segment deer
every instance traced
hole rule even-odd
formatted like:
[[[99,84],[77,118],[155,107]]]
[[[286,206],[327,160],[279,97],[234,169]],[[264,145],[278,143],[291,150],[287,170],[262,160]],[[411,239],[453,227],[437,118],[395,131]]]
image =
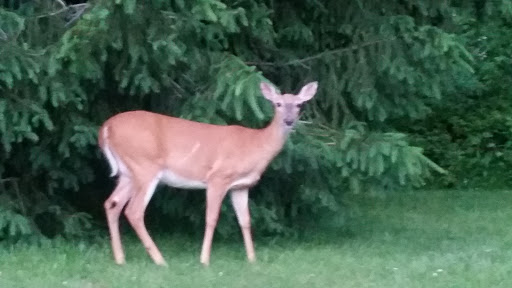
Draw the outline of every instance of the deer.
[[[152,260],[157,265],[168,266],[145,226],[144,217],[146,208],[159,182],[181,189],[206,189],[205,229],[199,262],[206,266],[210,264],[211,246],[223,199],[230,192],[232,205],[242,233],[247,259],[250,263],[256,260],[251,230],[251,223],[249,207],[249,189],[256,185],[268,165],[282,149],[290,132],[298,120],[303,103],[310,100],[317,92],[317,82],[312,82],[303,86],[298,94],[280,94],[270,83],[260,82],[260,89],[263,96],[273,103],[274,117],[266,127],[259,129],[254,129],[236,125],[216,125],[192,121],[141,110],[123,112],[115,115],[105,121],[98,131],[98,143],[111,168],[111,177],[117,176],[117,185],[104,204],[114,259],[118,265],[126,263],[119,230],[119,218],[122,211]]]

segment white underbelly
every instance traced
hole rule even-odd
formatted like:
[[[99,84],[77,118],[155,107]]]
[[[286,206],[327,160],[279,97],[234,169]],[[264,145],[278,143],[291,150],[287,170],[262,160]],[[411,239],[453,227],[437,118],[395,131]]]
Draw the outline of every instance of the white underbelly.
[[[160,174],[159,181],[164,183],[170,186],[178,188],[193,189],[207,189],[207,184],[202,181],[188,179],[176,174],[169,170],[165,170]],[[227,189],[245,187],[254,185],[259,179],[259,175],[247,175],[243,177],[238,179],[237,179],[231,183]]]
[[[250,174],[248,175],[247,175],[234,181],[229,187],[230,189],[233,188],[235,189],[240,188],[245,188],[253,185],[259,180],[259,176],[257,175]]]
[[[178,175],[169,170],[164,170],[161,175],[160,180],[162,182],[170,186],[178,188],[198,189],[202,189],[206,188],[206,183],[205,183],[201,181],[188,179],[184,177]]]

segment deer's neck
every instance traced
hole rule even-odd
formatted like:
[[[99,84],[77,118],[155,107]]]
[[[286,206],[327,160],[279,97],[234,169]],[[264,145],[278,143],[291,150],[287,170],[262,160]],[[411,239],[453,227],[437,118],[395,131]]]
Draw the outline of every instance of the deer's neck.
[[[266,127],[261,130],[262,131],[261,135],[266,147],[275,150],[276,154],[281,150],[284,144],[287,139],[292,128],[284,126],[282,116],[278,113],[274,112],[274,116],[272,120]]]

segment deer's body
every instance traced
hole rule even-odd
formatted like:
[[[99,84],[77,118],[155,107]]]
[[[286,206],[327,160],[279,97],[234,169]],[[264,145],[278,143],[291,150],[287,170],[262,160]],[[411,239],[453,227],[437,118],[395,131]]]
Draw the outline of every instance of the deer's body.
[[[144,171],[138,172],[145,174],[152,173],[154,177],[171,186],[179,188],[206,188],[208,182],[212,179],[224,179],[228,184],[229,189],[249,188],[256,183],[268,164],[281,149],[287,133],[276,129],[276,125],[270,125],[263,129],[252,129],[236,125],[224,126],[201,123],[144,111],[130,111],[118,114],[106,121],[100,130],[99,142],[113,169],[112,174],[129,174],[132,170],[135,178],[139,174],[134,171],[144,162]],[[129,140],[135,132],[142,141]],[[173,142],[172,146],[165,145]],[[160,155],[167,155],[163,159]]]
[[[107,158],[112,169],[112,175],[118,175],[119,179],[117,187],[105,203],[114,256],[118,264],[124,263],[124,254],[122,250],[118,226],[118,217],[126,204],[125,214],[155,263],[165,265],[163,257],[146,230],[143,218],[145,209],[153,194],[158,183],[163,182],[171,186],[181,188],[205,188],[207,192],[206,226],[200,262],[208,266],[213,235],[222,201],[228,191],[231,191],[232,201],[243,233],[248,259],[254,260],[254,251],[250,229],[250,218],[248,204],[248,189],[256,184],[270,162],[282,148],[288,133],[298,117],[298,108],[294,105],[309,100],[316,91],[316,82],[313,88],[306,96],[279,95],[271,86],[262,83],[262,90],[265,96],[276,104],[276,113],[271,123],[263,129],[252,129],[236,125],[224,126],[201,123],[144,111],[131,111],[118,114],[105,121],[99,132],[99,145]],[[294,102],[293,107],[285,102]]]

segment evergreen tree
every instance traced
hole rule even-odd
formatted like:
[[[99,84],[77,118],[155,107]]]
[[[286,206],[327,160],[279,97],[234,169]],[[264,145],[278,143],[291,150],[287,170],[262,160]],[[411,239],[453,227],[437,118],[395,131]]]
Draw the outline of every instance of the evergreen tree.
[[[0,11],[0,132],[2,145],[0,171],[4,201],[0,201],[0,229],[9,238],[37,231],[37,218],[46,213],[58,218],[63,226],[53,233],[78,234],[88,222],[86,214],[74,212],[81,199],[100,207],[109,191],[106,166],[96,146],[97,127],[109,116],[130,109],[145,109],[204,122],[262,127],[272,116],[271,106],[260,96],[259,83],[268,80],[284,91],[290,92],[311,80],[319,80],[320,90],[313,104],[305,109],[303,119],[280,156],[275,160],[252,195],[252,210],[255,228],[273,233],[289,231],[308,220],[314,220],[327,211],[343,216],[342,196],[348,191],[376,193],[421,185],[432,170],[445,172],[422,154],[422,149],[408,144],[407,137],[393,123],[422,117],[429,112],[429,106],[457,84],[460,77],[472,77],[472,58],[455,32],[454,9],[450,1],[314,1],[210,0],[94,1],[66,6],[63,1],[33,1],[7,0]],[[203,196],[199,194],[165,193],[156,196],[153,205],[176,221],[199,225],[204,218],[197,206],[202,205]],[[229,221],[220,224],[219,231],[229,231],[237,225]]]

